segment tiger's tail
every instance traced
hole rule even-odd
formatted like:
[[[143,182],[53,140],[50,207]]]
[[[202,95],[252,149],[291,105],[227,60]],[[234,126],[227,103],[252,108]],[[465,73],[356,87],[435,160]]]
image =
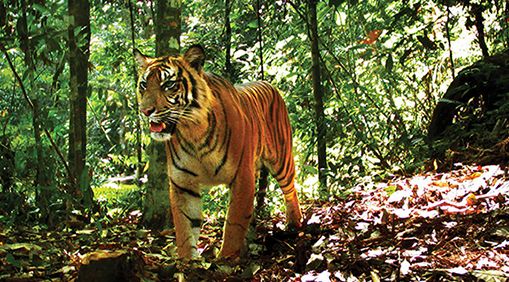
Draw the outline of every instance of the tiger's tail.
[[[263,167],[262,167],[259,178],[258,179],[258,189],[256,197],[256,211],[262,211],[265,205],[265,200],[268,183],[268,175],[269,173],[267,168]]]

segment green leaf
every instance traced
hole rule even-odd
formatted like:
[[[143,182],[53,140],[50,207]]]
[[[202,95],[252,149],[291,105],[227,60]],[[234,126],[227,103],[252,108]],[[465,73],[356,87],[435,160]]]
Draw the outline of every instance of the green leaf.
[[[397,189],[398,188],[394,185],[391,185],[384,188],[384,189],[388,195],[389,196],[391,196]]]
[[[258,24],[257,20],[253,20],[247,24],[248,27],[254,29],[258,28]]]
[[[246,267],[240,276],[241,278],[246,279],[251,279],[261,268],[261,266],[259,264],[253,263],[249,265]]]
[[[81,229],[83,230],[78,230],[77,229],[76,234],[83,235],[88,235],[92,234],[96,232],[96,229]]]
[[[491,282],[498,282],[507,281],[509,277],[509,274],[506,273],[502,271],[494,270],[481,270],[479,271],[473,271],[472,274],[474,276],[482,281]]]
[[[11,244],[6,244],[2,246],[0,246],[0,249],[21,252],[37,251],[41,251],[42,249],[41,247],[35,244],[27,243],[15,243]]]
[[[18,268],[21,268],[21,264],[18,260],[17,261],[11,253],[8,253],[6,256],[6,261],[10,264]]]
[[[491,232],[492,235],[501,236],[499,237],[509,238],[509,227],[499,227],[497,228]]]
[[[49,14],[52,12],[49,12],[48,8],[45,6],[37,3],[33,3],[32,6],[33,8],[42,14]]]

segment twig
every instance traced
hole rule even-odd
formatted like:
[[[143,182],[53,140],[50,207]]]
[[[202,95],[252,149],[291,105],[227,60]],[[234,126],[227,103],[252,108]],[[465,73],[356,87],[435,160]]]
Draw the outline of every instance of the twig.
[[[481,195],[467,194],[469,195],[465,196],[461,202],[455,202],[447,200],[442,200],[431,204],[426,207],[426,210],[432,210],[438,207],[451,207],[456,208],[460,210],[465,209],[476,204],[479,200],[492,198],[496,198],[500,197],[501,193],[488,193],[490,194]]]
[[[5,56],[10,67],[10,68],[14,75],[22,91],[23,96],[32,110],[34,110],[34,106],[31,100],[28,95],[21,78],[20,77],[15,68],[7,51],[0,42],[0,49]],[[46,136],[47,136],[53,148],[59,157],[61,162],[65,168],[70,181],[73,185],[77,182],[73,178],[69,167],[62,153],[54,141],[49,131],[45,127],[44,130]]]
[[[110,144],[115,145],[109,136],[101,123],[100,119],[98,116],[98,115],[91,104],[87,98],[87,104],[91,111],[93,116],[102,132],[103,132],[107,140]]]
[[[6,130],[9,123],[9,121],[12,116],[13,115],[7,115],[5,123],[3,124],[2,131],[2,135],[5,135]],[[14,81],[13,86],[11,98],[9,105],[13,105],[14,100],[15,90],[16,81]]]
[[[450,19],[450,9],[448,5],[447,6],[447,17],[445,26],[446,30],[446,34],[448,43],[449,51],[449,57],[451,66],[452,78],[455,79],[455,68],[453,58],[452,48],[451,41],[449,25]]]

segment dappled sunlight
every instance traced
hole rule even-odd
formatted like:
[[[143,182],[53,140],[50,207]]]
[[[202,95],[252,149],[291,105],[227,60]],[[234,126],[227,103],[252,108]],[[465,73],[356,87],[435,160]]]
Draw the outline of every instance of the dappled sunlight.
[[[132,1],[46,0],[42,2],[5,0],[0,2],[0,230],[0,281],[436,281],[506,281],[509,277],[508,192],[509,134],[509,9],[509,1],[450,1],[426,0],[404,1],[204,1]],[[255,179],[262,165],[268,166],[275,177]]]

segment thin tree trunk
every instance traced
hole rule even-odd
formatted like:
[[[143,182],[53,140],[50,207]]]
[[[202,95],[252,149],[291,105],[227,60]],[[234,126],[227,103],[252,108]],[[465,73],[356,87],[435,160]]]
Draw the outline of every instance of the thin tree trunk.
[[[155,24],[156,40],[156,56],[173,55],[178,55],[180,50],[181,16],[181,1],[163,0],[156,0],[156,20]]]
[[[261,80],[265,80],[264,71],[263,42],[263,37],[262,16],[261,11],[262,13],[262,5],[261,0],[257,0],[255,8],[256,9],[257,21],[258,27],[257,27],[259,47],[259,62],[260,66],[259,79]],[[267,193],[268,181],[268,175],[269,175],[267,167],[262,167],[259,175],[258,184],[258,190],[256,196],[256,208],[257,212],[261,212],[265,207],[265,198]]]
[[[264,74],[264,70],[263,49],[263,37],[262,20],[261,11],[262,7],[261,0],[257,0],[256,8],[257,20],[258,27],[257,29],[258,33],[259,51],[260,76],[259,74],[259,76],[261,80],[265,79]]]
[[[27,21],[27,4],[25,0],[20,0],[21,12],[22,10],[21,16],[17,25],[18,33],[20,40],[20,47],[24,54],[24,62],[27,68],[26,73],[29,91],[32,91],[34,88],[34,73],[36,72],[35,65],[32,58],[32,54],[30,38]],[[32,110],[32,119],[34,130],[34,136],[36,152],[36,177],[34,182],[34,186],[36,187],[40,186],[40,179],[41,171],[40,171],[43,166],[39,162],[42,158],[42,148],[40,136],[40,132],[38,126],[38,109],[37,100],[34,100]]]
[[[69,135],[69,163],[73,177],[78,185],[74,185],[72,193],[77,196],[85,207],[92,207],[93,193],[89,186],[88,173],[86,166],[86,148],[87,142],[86,135],[86,131],[88,80],[88,66],[90,35],[90,6],[88,0],[68,0],[68,12],[71,19],[71,23],[69,27],[69,56],[70,78],[70,112]]]
[[[20,40],[20,47],[24,54],[24,62],[27,68],[26,73],[29,91],[33,91],[34,87],[34,73],[36,72],[35,65],[32,58],[32,54],[30,38],[27,21],[27,4],[25,0],[20,0],[20,4],[22,12],[17,27]],[[34,183],[35,187],[38,187],[40,185],[40,181],[39,177],[41,173],[41,167],[44,167],[38,162],[42,159],[40,157],[42,154],[42,149],[39,130],[38,125],[38,111],[37,100],[33,100],[32,116],[32,120],[34,128],[34,134],[36,153],[37,158],[36,161],[36,177]]]
[[[505,38],[504,42],[504,46],[506,49],[509,48],[509,34],[506,32],[503,33]],[[506,0],[504,4],[504,13],[505,15],[509,15],[509,1],[507,0]],[[507,20],[504,20],[504,29],[507,30],[509,29],[509,24]]]
[[[308,10],[310,32],[312,64],[312,79],[315,113],[315,119],[317,138],[318,172],[321,191],[327,191],[327,173],[326,144],[326,138],[325,140],[326,133],[323,94],[323,88],[321,82],[321,75],[319,45],[317,14],[316,8],[317,6],[317,0],[308,0]]]
[[[39,100],[35,98],[32,102],[34,106],[33,111],[33,119],[32,119],[34,130],[34,135],[36,150],[37,159],[36,176],[35,183],[34,183],[37,188],[41,186],[43,181],[43,175],[44,165],[41,165],[43,161],[43,156],[40,129],[41,122],[40,121],[40,113]],[[43,201],[45,199],[40,199]],[[44,213],[44,209],[42,212]]]
[[[146,185],[146,195],[144,203],[143,224],[148,228],[160,230],[172,225],[172,220],[169,199],[169,182],[167,174],[167,168],[165,150],[165,143],[152,141],[147,150],[149,155],[149,160],[148,181]],[[157,11],[155,24],[156,38],[156,56],[171,55],[178,55],[180,47],[180,39],[181,21],[180,17],[181,7],[181,1],[159,0],[156,3]]]
[[[135,106],[136,111],[135,115],[136,121],[136,152],[137,160],[135,176],[137,185],[141,184],[140,177],[141,179],[143,171],[142,156],[141,127],[141,121],[140,119],[138,103],[135,96],[134,100],[136,107]],[[138,80],[137,69],[136,64],[134,60],[135,40],[135,30],[134,11],[131,0],[128,0],[128,4],[130,15],[131,38],[132,50],[133,54],[132,67],[132,71],[134,82],[135,87]]]
[[[449,6],[447,6],[447,18],[445,26],[446,30],[446,34],[448,43],[449,51],[449,56],[451,68],[452,76],[453,80],[455,77],[455,69],[453,57],[452,46],[451,41],[449,23],[450,25],[450,17],[451,15]]]
[[[231,7],[231,0],[225,0],[225,74],[224,74],[226,78],[233,82],[233,70],[231,60],[231,42],[232,32],[230,19]]]
[[[27,4],[25,0],[21,0],[20,3],[22,11],[21,17],[19,18],[19,22],[17,26],[18,30],[18,33],[20,37],[20,47],[24,54],[24,61],[28,69],[28,75],[33,75],[35,71],[35,66],[32,59],[32,55],[30,37],[28,33],[27,14]],[[29,83],[33,83],[33,76],[31,79],[29,76]]]
[[[38,99],[32,100],[32,121],[35,144],[36,157],[35,164],[35,174],[34,185],[36,193],[36,203],[41,211],[41,218],[43,222],[51,224],[49,221],[49,200],[50,194],[48,193],[51,180],[48,167],[50,164],[48,159],[44,158],[44,149],[42,144],[40,128],[42,124],[39,104]],[[34,74],[36,73],[36,67],[33,59],[30,36],[29,33],[27,19],[27,4],[25,0],[21,0],[20,3],[22,12],[18,29],[20,40],[20,46],[24,54],[24,59],[27,69],[26,73],[30,91],[36,89],[34,78]]]
[[[487,45],[485,40],[484,23],[484,19],[482,14],[484,10],[484,9],[481,4],[473,4],[472,7],[473,13],[475,17],[475,24],[477,31],[477,35],[480,48],[484,57],[488,57],[489,53]]]
[[[4,6],[4,1],[1,1],[0,4],[0,29],[4,29],[6,27],[7,21],[7,10],[5,4]]]
[[[34,106],[33,111],[33,123],[37,157],[37,161],[35,185],[36,189],[36,203],[40,210],[40,217],[41,221],[53,227],[54,221],[49,207],[52,192],[51,188],[53,184],[52,181],[53,177],[49,174],[53,171],[53,164],[51,159],[47,157],[41,139],[41,131],[42,121],[40,108],[38,100],[36,98],[32,101]]]

